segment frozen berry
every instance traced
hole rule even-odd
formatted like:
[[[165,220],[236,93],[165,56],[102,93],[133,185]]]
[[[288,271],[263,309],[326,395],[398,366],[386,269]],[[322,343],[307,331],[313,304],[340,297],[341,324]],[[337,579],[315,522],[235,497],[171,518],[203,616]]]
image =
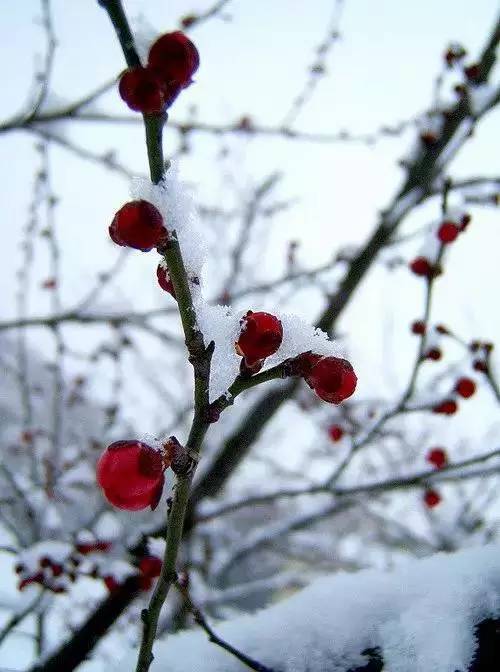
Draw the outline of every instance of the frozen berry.
[[[456,413],[458,409],[458,405],[456,401],[452,399],[447,399],[433,407],[432,411],[437,414],[452,415]]]
[[[145,68],[140,66],[128,69],[121,77],[119,84],[119,92],[121,97],[130,109],[146,114],[159,114],[165,109],[168,98],[168,92],[166,84],[158,74],[150,68]]]
[[[455,391],[462,397],[466,399],[470,398],[474,394],[476,390],[476,386],[475,382],[471,379],[467,377],[461,377],[456,384]]]
[[[318,361],[310,368],[310,372],[304,377],[307,383],[321,399],[330,403],[338,404],[352,395],[356,389],[357,377],[350,362],[344,359],[335,357],[320,357]]]
[[[129,510],[139,510],[147,507],[156,508],[162,493],[164,482],[164,470],[168,465],[161,453],[145,443],[133,440],[113,442],[104,452],[97,463],[97,480],[109,502],[118,508]]]
[[[141,250],[146,252],[161,244],[166,240],[167,234],[161,213],[150,203],[144,200],[137,200],[126,203],[116,214],[109,229],[110,236],[115,243],[121,246],[126,246]]]
[[[411,328],[412,333],[418,335],[425,335],[426,331],[426,326],[425,322],[421,320],[417,320],[412,323]]]
[[[443,244],[447,244],[453,242],[457,237],[460,231],[459,227],[453,222],[449,221],[443,221],[439,227],[437,233],[438,238]]]
[[[447,453],[443,448],[433,448],[427,453],[426,458],[427,462],[428,462],[438,469],[440,469],[446,466],[448,462]]]
[[[281,344],[283,336],[283,330],[281,321],[273,315],[265,312],[256,312],[248,311],[246,315],[240,320],[241,330],[238,340],[235,345],[237,353],[241,356],[245,358],[245,364],[250,367],[269,356],[275,353],[279,348]]]
[[[425,505],[429,508],[433,508],[439,504],[442,499],[440,495],[437,491],[433,489],[428,489],[424,494],[424,501]]]
[[[343,437],[344,433],[344,431],[342,427],[336,424],[329,426],[328,433],[330,437],[333,442],[338,442]]]
[[[185,34],[180,31],[165,34],[158,39],[152,46],[149,52],[148,63],[149,68],[153,69],[162,79],[167,85],[176,84],[182,87],[188,86],[191,82],[192,77],[199,67],[199,55],[195,46],[192,42]]]
[[[165,291],[172,295],[175,299],[175,292],[174,287],[167,268],[160,262],[157,268],[157,278],[159,286]]]

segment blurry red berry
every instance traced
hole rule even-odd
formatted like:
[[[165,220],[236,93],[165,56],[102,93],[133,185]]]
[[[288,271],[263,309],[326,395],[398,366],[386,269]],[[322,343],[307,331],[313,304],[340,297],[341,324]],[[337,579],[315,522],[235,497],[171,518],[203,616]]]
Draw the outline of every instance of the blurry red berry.
[[[430,278],[433,274],[433,268],[429,261],[425,257],[419,256],[414,259],[409,265],[410,270],[416,275]]]
[[[143,442],[131,440],[113,442],[104,452],[97,463],[97,480],[109,502],[118,508],[129,510],[140,510],[149,506],[153,509],[157,507],[164,483],[164,471],[166,464],[161,453]]]
[[[241,330],[238,340],[235,345],[237,353],[245,358],[245,364],[250,367],[255,364],[276,352],[279,348],[281,344],[283,336],[283,330],[281,321],[273,315],[265,312],[256,312],[248,311],[246,315],[240,320]]]
[[[148,251],[164,242],[167,236],[167,232],[164,226],[163,217],[156,207],[144,200],[137,200],[126,203],[115,215],[109,230],[110,236],[115,243],[121,246],[127,246],[144,251]]]
[[[442,448],[433,448],[427,453],[426,458],[427,462],[428,462],[438,469],[440,469],[447,465],[448,459],[446,451]]]
[[[48,567],[52,565],[52,561],[49,557],[45,556],[44,556],[39,559],[39,566],[43,568],[44,568]]]
[[[477,359],[479,360],[474,360],[472,365],[474,370],[480,372],[484,373],[488,373],[488,365],[486,361]]]
[[[52,573],[54,577],[59,577],[63,572],[63,567],[61,564],[55,563],[51,566]]]
[[[147,114],[159,114],[165,109],[168,98],[167,86],[160,76],[152,69],[139,66],[129,69],[121,76],[119,84],[119,92],[121,97],[130,109],[139,112]]]
[[[477,352],[482,346],[482,345],[481,341],[477,340],[474,340],[470,342],[469,347],[470,351],[473,352]]]
[[[344,431],[342,427],[338,425],[334,424],[329,427],[328,432],[329,435],[332,441],[335,442],[340,441],[344,434]]]
[[[442,335],[449,335],[450,333],[449,329],[445,326],[442,324],[438,324],[435,328],[438,333]]]
[[[188,86],[191,82],[192,77],[199,67],[199,54],[194,44],[185,34],[180,31],[176,31],[162,35],[152,46],[149,52],[148,62],[148,66],[156,72],[166,84],[176,84],[182,87]]]
[[[25,565],[21,563],[17,563],[14,568],[14,570],[16,574],[20,574],[24,572],[26,569]]]
[[[307,383],[321,399],[330,403],[338,404],[352,395],[356,389],[357,377],[351,364],[347,360],[335,357],[321,357],[317,363],[313,365],[310,371],[305,378]]]
[[[478,82],[480,78],[481,69],[479,64],[475,63],[468,66],[464,68],[464,73],[467,78],[470,82]]]
[[[157,278],[159,286],[165,291],[172,295],[175,299],[175,292],[174,287],[167,268],[159,264],[157,268]]]
[[[190,27],[199,20],[198,16],[194,14],[190,14],[183,17],[180,22],[183,28],[187,28],[186,29]]]
[[[104,585],[105,583],[107,590],[111,593],[115,592],[119,587],[120,585],[118,581],[113,576],[109,575],[103,577]]]
[[[95,552],[105,552],[109,550],[112,546],[111,542],[99,541],[83,543],[77,543],[75,547],[80,554],[85,555]]]
[[[146,556],[141,559],[139,565],[139,569],[142,575],[152,578],[155,578],[159,576],[161,572],[162,566],[162,560],[154,556]]]
[[[456,401],[452,399],[448,399],[438,404],[432,408],[432,412],[437,414],[452,415],[456,413],[458,409],[458,405]]]
[[[412,333],[418,335],[425,335],[426,331],[426,326],[425,322],[421,320],[417,320],[412,323],[411,328]]]
[[[437,234],[438,238],[442,243],[447,244],[453,242],[457,237],[460,231],[459,227],[454,223],[450,221],[444,221],[439,227]]]
[[[456,385],[455,390],[461,397],[466,398],[470,398],[474,394],[476,390],[476,386],[475,382],[471,379],[467,377],[462,377],[457,381]]]
[[[444,59],[449,67],[452,67],[456,61],[460,60],[466,55],[466,51],[463,46],[457,43],[454,43],[449,45],[448,49],[444,52]]]
[[[427,147],[431,147],[435,145],[438,141],[438,135],[435,133],[431,131],[424,131],[420,133],[420,138],[423,144]]]
[[[41,287],[44,289],[51,290],[56,288],[57,284],[57,282],[55,278],[49,278],[42,282]]]
[[[442,357],[442,352],[439,348],[435,347],[430,349],[429,349],[425,355],[424,354],[424,358],[436,361],[440,360]]]
[[[424,493],[424,501],[425,505],[429,508],[433,508],[438,505],[441,501],[441,496],[436,490],[430,489]]]

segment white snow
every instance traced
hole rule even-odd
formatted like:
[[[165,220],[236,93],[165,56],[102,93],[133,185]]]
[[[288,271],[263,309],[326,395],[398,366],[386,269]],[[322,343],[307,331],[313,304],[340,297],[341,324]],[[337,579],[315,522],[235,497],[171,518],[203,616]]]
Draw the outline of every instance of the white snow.
[[[476,646],[472,628],[484,619],[500,616],[500,545],[491,545],[448,555],[441,554],[422,560],[413,560],[391,572],[368,570],[351,574],[341,573],[316,580],[313,584],[289,598],[258,613],[213,626],[218,635],[251,657],[279,672],[342,672],[367,662],[360,652],[369,647],[380,647],[383,652],[385,672],[453,672],[466,669],[472,660]],[[197,631],[172,636],[155,644],[152,672],[241,672],[245,669],[239,661],[209,641],[204,633]],[[132,669],[137,652],[131,652],[118,669]]]

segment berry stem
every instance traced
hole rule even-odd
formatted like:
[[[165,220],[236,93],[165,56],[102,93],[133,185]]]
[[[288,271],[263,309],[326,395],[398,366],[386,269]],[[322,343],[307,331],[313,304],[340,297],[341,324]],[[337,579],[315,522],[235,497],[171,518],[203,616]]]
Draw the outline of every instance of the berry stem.
[[[174,230],[161,251],[167,263],[170,277],[174,287],[190,362],[193,366],[195,380],[194,403],[194,416],[186,447],[193,458],[193,468],[187,475],[178,475],[174,486],[173,501],[167,519],[166,545],[162,569],[148,607],[142,612],[143,631],[136,672],[148,672],[153,659],[152,649],[156,634],[160,612],[176,575],[175,566],[182,535],[191,484],[200,448],[208,427],[209,383],[210,365],[214,344],[205,347],[203,336],[196,326],[196,316],[186,271],[176,235]],[[163,179],[165,172],[162,141],[162,133],[167,115],[143,115],[151,180],[157,185]],[[98,0],[100,5],[106,10],[114,27],[129,68],[140,65],[133,38],[121,0]]]

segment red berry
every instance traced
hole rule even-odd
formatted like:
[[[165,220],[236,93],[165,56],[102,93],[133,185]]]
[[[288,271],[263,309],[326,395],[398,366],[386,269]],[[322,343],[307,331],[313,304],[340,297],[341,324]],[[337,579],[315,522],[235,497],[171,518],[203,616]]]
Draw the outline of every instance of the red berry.
[[[59,577],[63,572],[63,567],[61,564],[53,563],[51,567],[53,576],[55,577]]]
[[[14,568],[15,573],[18,574],[22,574],[26,569],[25,565],[21,563],[17,563]]]
[[[157,278],[159,286],[165,291],[172,295],[175,299],[175,292],[172,281],[169,274],[168,269],[166,268],[160,263],[157,268]]]
[[[431,131],[424,131],[420,133],[420,138],[423,144],[427,147],[431,147],[435,145],[438,141],[438,137],[437,134]]]
[[[474,360],[473,363],[473,369],[479,372],[486,373],[484,374],[488,373],[488,367],[487,363],[483,360]]]
[[[479,64],[475,63],[468,66],[464,68],[464,73],[467,78],[470,82],[478,82],[480,78],[481,70]]]
[[[45,568],[50,566],[52,565],[52,561],[49,557],[45,556],[43,556],[43,557],[39,559],[39,565],[41,568]]]
[[[240,320],[241,330],[238,340],[235,345],[237,353],[245,358],[245,364],[251,367],[258,362],[275,353],[279,348],[281,344],[283,336],[283,330],[281,321],[273,315],[265,312],[256,312],[248,311],[246,315]]]
[[[432,277],[433,271],[432,265],[430,263],[425,257],[419,256],[414,259],[409,265],[410,270],[415,274],[419,276],[428,277],[428,278]]]
[[[441,501],[441,496],[436,490],[430,489],[424,493],[424,501],[425,505],[429,508],[433,508],[438,505]]]
[[[417,320],[412,323],[411,328],[412,333],[418,335],[425,335],[426,331],[426,326],[425,322],[421,320]]]
[[[110,593],[111,593],[115,592],[119,587],[120,585],[118,581],[113,576],[109,575],[108,575],[103,578],[103,580],[107,588]]]
[[[447,465],[448,459],[446,451],[442,448],[433,448],[427,453],[426,460],[431,464],[438,469],[440,469]]]
[[[116,214],[109,229],[110,236],[115,243],[121,246],[126,246],[141,250],[146,252],[166,241],[167,234],[161,213],[150,203],[144,200],[127,202]]]
[[[168,466],[159,451],[140,441],[129,440],[113,442],[104,452],[97,463],[97,480],[109,502],[118,508],[129,510],[139,510],[150,506],[153,510],[157,505],[161,496],[164,483],[164,469]]]
[[[436,347],[429,349],[425,355],[424,354],[424,358],[436,361],[440,360],[442,356],[442,353],[440,349]]]
[[[432,411],[437,414],[452,415],[456,413],[458,409],[458,405],[456,401],[452,399],[448,399],[438,404],[432,408]]]
[[[356,389],[357,377],[351,364],[347,360],[335,357],[320,357],[316,364],[313,365],[310,371],[305,377],[307,383],[321,399],[330,403],[338,404],[352,395]]]
[[[192,77],[199,67],[199,55],[195,46],[189,38],[179,30],[162,36],[152,45],[149,53],[148,62],[148,66],[156,72],[163,80],[167,84],[176,84],[182,87],[188,86],[191,82]]]
[[[44,289],[52,290],[56,288],[57,284],[57,282],[55,278],[49,278],[42,282],[41,287]]]
[[[121,77],[119,84],[119,92],[121,97],[130,109],[139,112],[147,114],[159,114],[165,109],[169,95],[166,84],[158,74],[149,68],[139,67],[129,68]]]
[[[328,433],[332,441],[335,442],[339,441],[343,436],[344,435],[344,431],[342,427],[338,425],[334,424],[335,425],[330,426],[328,430]]]
[[[476,385],[474,381],[467,377],[463,377],[458,380],[456,384],[455,391],[461,396],[466,399],[472,397],[476,390]]]
[[[457,237],[460,231],[459,227],[454,223],[450,221],[444,221],[439,227],[437,234],[438,238],[442,243],[447,244],[453,242]]]
[[[111,548],[112,544],[109,542],[99,541],[94,542],[84,543],[77,543],[75,547],[80,554],[85,555],[95,552],[106,552]]]
[[[160,575],[162,566],[162,560],[156,557],[152,556],[146,556],[141,559],[139,565],[139,569],[141,573],[145,576],[152,578],[158,577]]]

